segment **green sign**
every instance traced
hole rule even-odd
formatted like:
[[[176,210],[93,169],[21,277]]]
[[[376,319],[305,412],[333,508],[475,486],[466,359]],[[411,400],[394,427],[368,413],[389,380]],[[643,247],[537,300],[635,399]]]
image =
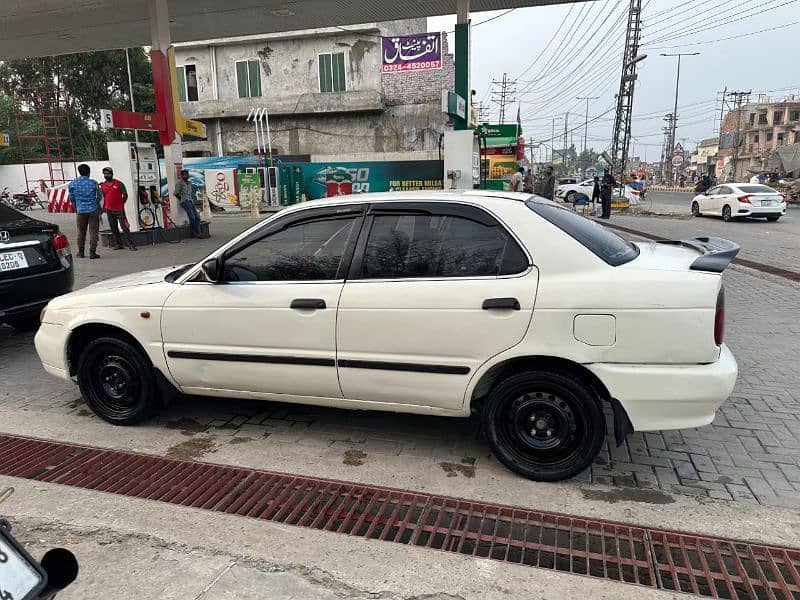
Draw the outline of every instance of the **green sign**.
[[[488,137],[517,137],[521,134],[521,130],[517,124],[481,124],[476,129],[476,133],[479,135],[484,135]]]
[[[240,189],[248,189],[261,188],[261,184],[260,175],[257,173],[237,172],[237,179],[238,185]]]
[[[377,161],[329,163],[289,163],[280,166],[280,197],[282,206],[302,201],[344,195],[372,192],[426,190],[442,189],[443,185],[442,163],[436,160],[420,160],[416,161]]]
[[[452,117],[457,117],[461,119],[466,119],[466,102],[463,97],[451,91],[442,90],[442,112]]]
[[[238,187],[239,208],[246,209],[251,206],[251,202],[258,202],[262,207],[265,203],[261,191],[261,181],[259,173],[245,172],[237,171],[236,175]]]

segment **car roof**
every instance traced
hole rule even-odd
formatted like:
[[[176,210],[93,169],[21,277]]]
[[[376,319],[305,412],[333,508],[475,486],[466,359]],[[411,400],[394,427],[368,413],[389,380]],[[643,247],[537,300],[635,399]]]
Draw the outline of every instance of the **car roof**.
[[[333,206],[367,202],[373,203],[392,202],[452,202],[469,203],[483,206],[500,208],[509,202],[524,202],[530,200],[537,202],[553,203],[549,200],[532,194],[494,190],[417,190],[415,191],[361,193],[314,200],[292,206],[290,210],[301,210],[325,206]]]

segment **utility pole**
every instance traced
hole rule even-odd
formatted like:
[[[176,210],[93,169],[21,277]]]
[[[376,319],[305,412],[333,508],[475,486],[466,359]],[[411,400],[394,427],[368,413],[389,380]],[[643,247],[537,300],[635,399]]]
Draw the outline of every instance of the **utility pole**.
[[[676,127],[678,118],[677,113],[678,100],[681,57],[684,56],[695,56],[700,54],[698,51],[693,53],[674,53],[670,54],[666,53],[661,53],[661,56],[668,57],[677,57],[677,69],[675,91],[675,97],[673,115],[671,138],[671,146],[669,150],[671,160],[675,145],[676,137]],[[670,181],[674,186],[675,180],[673,169],[670,169]]]
[[[716,132],[721,134],[722,126],[725,113],[725,109],[727,105],[727,85],[722,92],[717,93],[719,104],[719,124]]]
[[[585,121],[584,136],[582,152],[585,152],[587,148],[588,123],[589,101],[592,100],[599,99],[599,97],[578,97],[575,99],[581,100],[585,100],[586,102]]]
[[[733,91],[728,93],[727,96],[733,99],[733,109],[737,114],[736,128],[733,139],[733,144],[731,160],[731,170],[730,181],[735,181],[737,177],[737,166],[739,153],[741,124],[742,106],[748,103],[751,92],[749,89],[748,91]],[[720,131],[720,138],[722,135],[722,131]]]
[[[641,0],[630,0],[623,62],[615,114],[611,156],[612,160],[612,172],[616,169],[620,174],[620,189],[624,184],[624,171],[628,157],[631,134],[633,100],[635,84],[637,79],[636,65],[648,55],[638,55],[641,29]]]
[[[671,160],[674,147],[674,140],[672,139],[673,131],[674,115],[669,113],[663,118],[667,125],[663,128],[664,134],[664,141],[662,146],[661,173],[662,185],[671,179],[672,168]]]
[[[554,159],[555,139],[555,117],[553,117],[552,122],[551,144],[550,159],[550,163],[552,164]]]
[[[567,155],[568,157],[567,148],[568,122],[569,113],[566,111],[565,116],[564,127],[563,158],[562,162],[564,167],[564,174],[566,175],[568,171],[567,164]]]
[[[499,105],[499,124],[505,123],[505,110],[507,105],[516,101],[514,95],[516,92],[516,80],[512,80],[508,79],[507,75],[504,71],[501,81],[493,80],[492,85],[499,86],[499,90],[492,90],[492,102]]]
[[[481,123],[488,122],[490,114],[490,107],[486,105],[481,101],[476,109],[478,122]]]

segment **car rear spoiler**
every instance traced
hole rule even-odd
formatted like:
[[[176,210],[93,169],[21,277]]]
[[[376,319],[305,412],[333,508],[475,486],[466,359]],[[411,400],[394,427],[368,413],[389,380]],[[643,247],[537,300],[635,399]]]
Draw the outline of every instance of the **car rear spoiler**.
[[[697,237],[691,239],[671,241],[661,241],[657,243],[685,246],[696,250],[702,254],[690,265],[690,269],[718,273],[723,272],[740,250],[740,246],[732,241],[717,237]]]

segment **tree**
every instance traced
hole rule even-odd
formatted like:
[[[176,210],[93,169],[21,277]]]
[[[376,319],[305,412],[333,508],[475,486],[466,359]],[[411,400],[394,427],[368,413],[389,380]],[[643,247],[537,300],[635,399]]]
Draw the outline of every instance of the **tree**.
[[[42,95],[51,95],[58,85],[66,94],[76,157],[80,160],[101,160],[107,158],[105,142],[116,139],[133,139],[132,133],[115,130],[105,131],[100,128],[100,110],[111,108],[130,110],[130,96],[124,50],[105,51],[8,61],[0,64],[0,89],[6,97],[0,106],[6,107],[10,98],[16,98],[19,107],[31,110],[31,116],[24,119],[24,128],[35,128],[37,104]],[[142,112],[153,112],[155,107],[149,58],[142,47],[129,49],[135,109]],[[146,141],[156,141],[156,133],[145,132],[140,137]],[[15,123],[10,123],[9,132],[15,137]],[[0,155],[0,161],[13,157],[5,153]],[[0,118],[5,118],[4,113],[0,113]]]

